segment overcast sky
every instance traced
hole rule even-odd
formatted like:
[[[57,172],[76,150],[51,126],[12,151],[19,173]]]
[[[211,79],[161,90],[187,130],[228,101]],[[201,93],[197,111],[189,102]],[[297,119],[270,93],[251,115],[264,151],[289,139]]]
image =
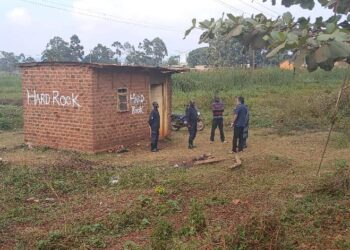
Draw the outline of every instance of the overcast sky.
[[[98,43],[109,46],[115,41],[124,42],[128,41],[136,45],[145,38],[152,39],[158,36],[164,40],[168,48],[169,55],[184,54],[193,49],[199,47],[198,40],[200,31],[193,32],[187,39],[182,40],[184,32],[190,25],[193,17],[200,20],[215,17],[220,17],[223,12],[228,13],[249,15],[253,13],[263,12],[268,16],[275,16],[288,10],[297,17],[303,16],[315,18],[317,16],[329,17],[333,13],[317,5],[313,11],[302,10],[300,7],[286,8],[279,6],[272,6],[270,1],[263,4],[261,0],[212,0],[77,0],[0,0],[0,50],[22,53],[38,58],[49,40],[55,36],[59,36],[68,41],[71,34],[78,34],[86,53]]]

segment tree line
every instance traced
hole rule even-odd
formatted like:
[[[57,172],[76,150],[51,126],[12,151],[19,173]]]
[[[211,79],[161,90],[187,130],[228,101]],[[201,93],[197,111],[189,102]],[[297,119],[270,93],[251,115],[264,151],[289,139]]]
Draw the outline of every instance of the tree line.
[[[286,60],[291,58],[288,52],[280,53],[272,58],[266,58],[267,50],[261,49],[251,49],[241,44],[235,39],[227,39],[219,36],[212,39],[208,42],[208,46],[199,48],[194,50],[190,51],[187,58],[187,62],[190,67],[193,67],[198,65],[202,65],[218,67],[242,67],[248,65],[253,68],[254,67],[261,67],[273,65],[278,65],[280,61]]]
[[[90,51],[85,50],[78,36],[74,34],[70,37],[69,41],[65,41],[62,37],[56,36],[50,39],[41,55],[39,61],[54,62],[60,61],[63,62],[77,62],[94,63],[117,64],[139,65],[152,66],[168,66],[180,64],[180,56],[178,55],[167,57],[168,53],[166,45],[162,39],[158,37],[151,40],[145,39],[136,46],[128,42],[123,43],[116,41],[109,46],[99,43]],[[208,46],[192,50],[187,57],[187,62],[190,67],[201,65],[205,65],[215,67],[233,67],[249,65],[253,67],[259,67],[278,64],[282,60],[289,59],[288,53],[281,53],[273,58],[267,59],[266,55],[267,51],[262,49],[250,50],[240,44],[237,40],[233,39],[228,40],[223,37],[217,37],[208,42]],[[32,62],[37,61],[32,57],[26,57],[23,53],[16,55],[11,52],[0,51],[0,71],[15,72],[19,63]]]
[[[158,37],[151,40],[145,39],[136,47],[128,42],[122,43],[118,41],[113,42],[110,47],[99,43],[90,51],[86,54],[80,40],[77,35],[73,35],[68,43],[60,37],[56,36],[50,40],[42,54],[41,61],[56,61],[77,62],[81,62],[121,64],[124,60],[126,64],[135,65],[143,65],[158,66],[162,64],[164,59],[168,54],[166,46],[162,39]]]
[[[95,63],[118,64],[124,63],[130,65],[145,65],[149,66],[172,65],[180,64],[180,56],[171,56],[165,60],[164,60],[168,55],[168,53],[166,45],[162,39],[158,37],[151,40],[145,39],[136,46],[128,42],[123,43],[116,41],[109,46],[99,43],[90,51],[86,52],[78,36],[74,34],[70,37],[69,41],[65,41],[62,37],[56,36],[50,39],[41,55],[40,61],[51,62],[55,62],[59,61],[64,62],[78,62]],[[18,63],[33,62],[37,61],[32,57],[26,57],[22,52],[19,56],[12,52],[0,51],[0,71],[13,72],[17,70]]]

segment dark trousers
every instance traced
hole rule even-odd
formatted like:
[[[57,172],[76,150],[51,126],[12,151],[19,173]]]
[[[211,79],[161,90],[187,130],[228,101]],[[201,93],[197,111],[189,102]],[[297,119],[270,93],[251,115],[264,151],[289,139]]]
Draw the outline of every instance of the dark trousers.
[[[238,146],[238,151],[243,151],[243,146],[244,148],[243,141],[244,140],[243,137],[244,127],[236,127],[235,125],[234,129],[234,133],[233,140],[232,151],[237,152],[237,144]]]
[[[160,130],[151,130],[151,150],[157,149],[158,147],[159,131]]]
[[[196,136],[197,132],[197,124],[190,124],[189,128],[188,126],[189,136],[189,145],[192,145],[193,147],[193,142]]]
[[[215,133],[215,131],[217,127],[219,128],[221,141],[224,142],[225,140],[224,132],[223,127],[223,118],[213,118],[211,132],[210,141],[214,141]]]
[[[248,127],[246,127],[244,128],[243,137],[243,148],[247,148],[247,144],[248,134]]]

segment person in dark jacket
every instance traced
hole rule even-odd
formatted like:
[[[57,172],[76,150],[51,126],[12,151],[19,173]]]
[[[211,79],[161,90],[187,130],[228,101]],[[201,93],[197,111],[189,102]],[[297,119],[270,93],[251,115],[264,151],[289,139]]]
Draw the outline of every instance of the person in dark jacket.
[[[197,127],[198,113],[195,107],[195,102],[191,100],[186,110],[186,116],[185,121],[187,125],[189,133],[189,142],[188,140],[189,145],[188,147],[189,149],[193,149],[195,147],[193,144],[194,140],[196,136],[197,131]]]
[[[220,132],[220,136],[221,142],[225,143],[225,139],[223,127],[223,120],[224,104],[225,103],[221,102],[219,97],[215,97],[211,107],[212,108],[213,116],[211,132],[210,141],[212,144],[214,141],[215,131],[218,126]]]
[[[159,132],[160,126],[160,117],[159,112],[158,110],[159,106],[157,102],[153,102],[152,105],[153,105],[153,109],[150,114],[149,119],[149,125],[151,129],[151,150],[152,152],[156,152],[159,150],[158,147]]]
[[[236,102],[237,106],[234,110],[233,120],[231,124],[231,128],[232,126],[234,130],[234,133],[232,145],[232,153],[236,153],[237,151],[237,143],[238,145],[238,152],[239,152],[243,151],[244,145],[243,146],[244,141],[243,137],[244,129],[246,125],[246,122],[248,111],[247,107],[244,104],[244,97],[240,96],[236,98]]]
[[[247,148],[248,147],[247,143],[249,127],[249,118],[250,120],[249,109],[247,105],[246,104],[247,109],[246,124],[244,128],[243,135],[243,148]]]

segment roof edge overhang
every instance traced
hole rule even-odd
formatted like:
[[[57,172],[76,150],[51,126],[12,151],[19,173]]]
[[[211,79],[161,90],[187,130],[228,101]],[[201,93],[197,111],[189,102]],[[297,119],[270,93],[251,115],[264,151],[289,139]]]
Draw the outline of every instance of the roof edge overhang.
[[[107,64],[97,63],[93,63],[73,62],[33,62],[29,63],[20,63],[19,66],[21,68],[35,67],[42,66],[71,66],[86,67],[98,69],[119,70],[129,70],[155,72],[159,72],[163,74],[172,74],[177,73],[188,72],[189,70],[188,68],[184,68],[178,69],[163,67],[148,66],[130,65]]]

